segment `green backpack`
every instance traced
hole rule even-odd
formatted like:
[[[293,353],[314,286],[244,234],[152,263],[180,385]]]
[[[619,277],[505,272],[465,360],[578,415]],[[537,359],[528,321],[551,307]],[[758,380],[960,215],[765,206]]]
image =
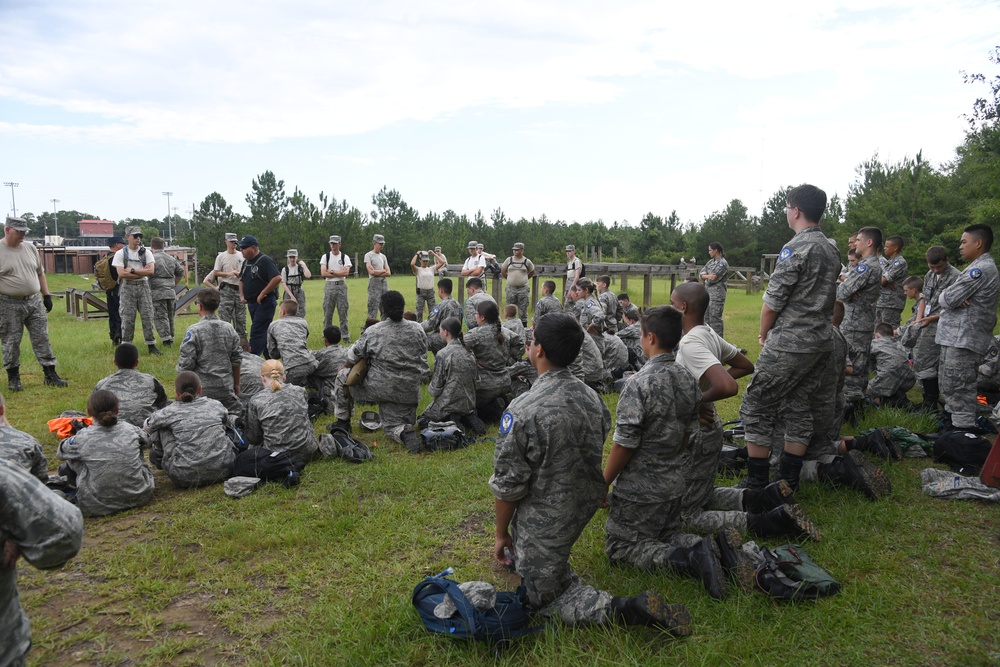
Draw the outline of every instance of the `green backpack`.
[[[842,585],[822,568],[814,563],[802,547],[796,544],[788,544],[772,549],[762,548],[760,552],[764,560],[758,567],[754,578],[759,589],[770,597],[782,600],[813,600],[838,593]]]

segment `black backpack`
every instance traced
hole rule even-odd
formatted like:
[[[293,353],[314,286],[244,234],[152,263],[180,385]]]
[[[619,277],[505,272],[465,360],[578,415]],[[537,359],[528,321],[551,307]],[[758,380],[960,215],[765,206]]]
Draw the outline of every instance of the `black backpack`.
[[[965,475],[978,475],[986,460],[992,447],[992,443],[976,434],[956,429],[939,433],[933,444],[934,460],[946,464],[953,470]]]
[[[467,447],[469,442],[461,428],[453,421],[445,422],[430,422],[427,427],[421,431],[421,436],[427,451],[444,450],[453,450]]]
[[[325,458],[340,458],[353,463],[362,463],[373,460],[374,456],[369,447],[363,443],[355,439],[344,429],[338,428],[331,424],[329,429],[331,434],[323,434],[320,439],[320,449]]]
[[[238,454],[234,462],[233,477],[255,477],[265,481],[281,482],[286,488],[298,485],[300,481],[300,474],[306,465],[301,461],[285,452],[276,452],[263,447],[257,447],[248,449]]]

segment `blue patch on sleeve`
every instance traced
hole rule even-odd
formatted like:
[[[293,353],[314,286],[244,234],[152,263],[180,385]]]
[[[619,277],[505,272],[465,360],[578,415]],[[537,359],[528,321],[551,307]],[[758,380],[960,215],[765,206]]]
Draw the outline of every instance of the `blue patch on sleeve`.
[[[900,265],[900,261],[898,260],[897,260],[893,262],[893,266],[895,267]]]
[[[970,270],[969,274],[970,278],[976,280],[982,277],[982,272],[979,268],[975,268]]]
[[[191,339],[192,335],[192,334],[189,330],[186,334],[183,342],[185,343],[189,341]]]
[[[500,425],[499,432],[505,435],[509,433],[512,429],[514,424],[514,417],[509,411],[505,411],[502,416],[500,421]]]
[[[792,250],[788,247],[784,247],[779,254],[778,261],[783,261],[789,258],[792,254]]]
[[[857,273],[865,273],[868,269],[867,265],[862,263],[863,264],[858,264],[857,268],[856,269]]]

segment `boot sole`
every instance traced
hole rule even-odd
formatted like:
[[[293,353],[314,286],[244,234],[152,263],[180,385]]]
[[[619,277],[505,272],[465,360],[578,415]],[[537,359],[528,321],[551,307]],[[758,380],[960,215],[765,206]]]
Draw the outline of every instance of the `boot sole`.
[[[770,506],[766,509],[771,509],[786,504],[795,504],[793,490],[787,481],[783,479],[779,479],[765,487],[765,496]]]
[[[692,633],[691,615],[683,604],[675,603],[664,603],[659,596],[647,591],[638,603],[642,612],[648,619],[650,625],[664,629],[676,637],[685,637]]]
[[[744,541],[736,528],[728,528],[720,531],[717,535],[716,539],[720,552],[720,561],[731,578],[741,590],[748,593],[754,591],[754,575],[757,568],[751,556],[742,549]]]
[[[903,453],[901,447],[893,438],[888,428],[880,426],[879,431],[882,435],[889,452],[890,458],[895,461],[901,461],[903,458]]]
[[[786,513],[793,523],[800,536],[806,537],[814,541],[820,541],[822,538],[821,533],[812,521],[806,517],[800,505],[796,504],[786,504],[784,507]]]
[[[888,495],[891,491],[891,483],[885,472],[872,463],[860,451],[852,450],[845,455],[844,459],[852,478],[852,485],[863,493],[871,500],[878,500]]]

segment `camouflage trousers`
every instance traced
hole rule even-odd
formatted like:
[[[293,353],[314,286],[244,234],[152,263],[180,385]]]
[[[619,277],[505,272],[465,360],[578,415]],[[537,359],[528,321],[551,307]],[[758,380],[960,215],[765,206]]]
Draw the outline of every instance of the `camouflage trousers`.
[[[429,314],[435,305],[434,289],[417,289],[416,290],[416,301],[415,308],[418,323],[419,322],[423,321],[423,312],[425,303]]]
[[[388,291],[386,278],[382,277],[370,277],[368,284],[367,316],[369,319],[378,318],[381,298],[384,293]]]
[[[350,369],[346,368],[340,370],[335,381],[333,394],[334,416],[338,419],[351,419],[355,403],[370,405],[377,405],[382,420],[383,430],[390,438],[397,442],[401,442],[401,433],[403,426],[412,425],[416,422],[416,414],[417,404],[408,404],[383,401],[379,400],[378,388],[367,387],[365,380],[351,387],[344,386]]]
[[[825,394],[821,390],[823,383],[829,381],[822,373],[832,356],[829,352],[799,353],[776,351],[765,345],[758,358],[755,373],[745,391],[739,414],[743,421],[747,442],[767,447],[778,434],[779,421],[785,424],[784,440],[809,444],[815,432],[826,431],[829,425],[813,415],[823,407],[819,404]]]
[[[41,295],[37,293],[25,299],[21,299],[0,295],[0,340],[2,340],[2,355],[5,369],[20,367],[20,345],[23,335],[23,330],[27,328],[33,351],[39,363],[43,366],[54,366],[56,362],[48,337],[47,316]]]
[[[934,379],[938,377],[941,349],[935,341],[937,322],[935,321],[923,328],[920,333],[912,352],[914,374],[918,380]]]
[[[145,345],[155,345],[156,340],[155,335],[153,317],[153,307],[149,285],[146,281],[132,281],[123,283],[120,290],[120,309],[122,324],[122,342],[132,342],[134,337],[136,312],[140,316]]]
[[[220,283],[220,305],[217,314],[219,318],[223,321],[231,323],[240,337],[247,338],[246,317],[246,306],[240,301],[238,288],[227,287],[224,283]]]
[[[746,513],[742,511],[742,489],[737,489],[737,493],[715,487],[719,459],[722,449],[722,424],[717,418],[712,427],[701,426],[700,437],[693,437],[689,444],[689,463],[685,471],[686,488],[681,507],[681,530],[702,534],[714,533],[723,528],[733,527],[745,533],[746,527]]]
[[[886,398],[891,397],[900,391],[907,392],[915,385],[915,377],[911,370],[906,372],[888,373],[876,373],[869,383],[866,392],[869,397]]]
[[[724,329],[723,314],[727,293],[726,287],[717,288],[713,287],[708,289],[710,299],[705,318],[706,324],[722,338],[724,335]]]
[[[245,409],[243,403],[234,391],[233,383],[231,378],[225,379],[202,379],[202,395],[218,401],[223,404],[231,415],[239,417]]]
[[[176,298],[158,299],[153,301],[154,320],[155,328],[162,342],[166,343],[174,340],[175,332],[175,314]]]
[[[612,500],[606,524],[606,553],[612,563],[627,563],[644,570],[652,571],[672,568],[668,562],[677,548],[690,548],[703,538],[698,536],[681,532],[681,499],[660,502],[638,503],[622,498],[615,494]]]
[[[968,349],[942,345],[940,349],[940,357],[939,378],[940,394],[946,409],[951,415],[953,425],[958,428],[971,428],[975,426],[977,399],[977,367],[982,355]]]
[[[890,325],[895,329],[899,327],[901,322],[901,314],[903,309],[902,305],[898,307],[882,307],[876,306],[875,323],[884,322]]]
[[[506,305],[516,305],[518,310],[518,316],[522,323],[527,327],[527,318],[530,296],[530,288],[527,286],[513,287],[508,285],[505,292]]]
[[[845,377],[845,390],[848,401],[854,402],[862,400],[865,395],[871,369],[871,345],[873,335],[871,331],[863,331],[841,330],[848,344],[854,374]]]
[[[325,284],[323,305],[324,315],[324,329],[332,324],[335,310],[339,312],[339,324],[343,342],[350,342],[348,315],[349,304],[348,299],[348,292],[346,282],[333,282],[328,280]]]
[[[441,337],[439,332],[434,332],[427,335],[428,349],[431,353],[436,354],[447,345]]]
[[[304,318],[306,317],[306,296],[301,286],[295,286],[289,288],[298,305],[297,316]],[[286,289],[283,296],[282,301],[291,300],[288,289]]]
[[[715,487],[709,500],[707,509],[698,510],[682,517],[681,530],[702,535],[711,535],[725,528],[734,528],[745,534],[748,526],[747,521],[748,513],[743,508],[743,501],[744,489],[735,487]]]

